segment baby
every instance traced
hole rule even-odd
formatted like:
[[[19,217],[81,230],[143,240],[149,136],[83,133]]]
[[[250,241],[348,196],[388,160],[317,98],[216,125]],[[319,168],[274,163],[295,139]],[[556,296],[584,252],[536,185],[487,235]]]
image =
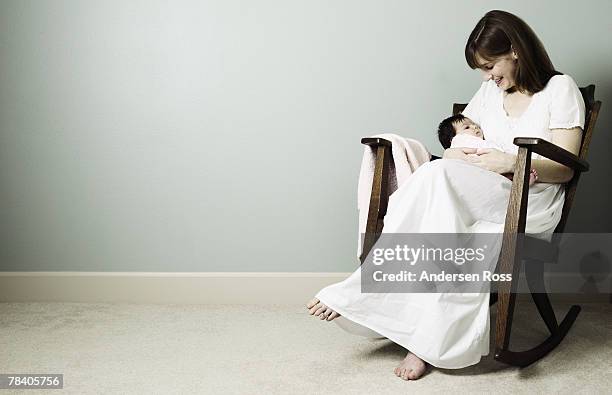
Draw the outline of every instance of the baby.
[[[493,142],[485,140],[482,131],[478,125],[470,119],[460,114],[458,114],[445,119],[439,124],[438,131],[438,136],[441,143],[444,148],[489,148],[496,149],[503,152],[502,148]],[[533,185],[537,179],[537,173],[535,169],[530,169],[529,186]],[[513,175],[504,175],[511,180]]]

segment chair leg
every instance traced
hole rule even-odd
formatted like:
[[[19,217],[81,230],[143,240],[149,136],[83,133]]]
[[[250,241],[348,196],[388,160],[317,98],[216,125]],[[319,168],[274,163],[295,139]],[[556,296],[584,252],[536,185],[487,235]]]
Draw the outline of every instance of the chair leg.
[[[508,350],[508,347],[496,350],[495,359],[514,366],[525,367],[537,361],[542,358],[555,348],[564,338],[573,324],[580,311],[580,306],[573,305],[560,324],[558,324],[547,293],[545,291],[543,277],[543,263],[535,261],[527,261],[525,265],[527,281],[534,301],[538,310],[549,330],[551,334],[548,338],[538,345],[530,349],[524,351],[516,352]]]
[[[547,293],[545,291],[544,279],[543,278],[544,266],[543,262],[531,260],[527,260],[525,263],[525,270],[526,278],[531,294],[533,300],[551,335],[556,335],[559,331],[558,323]]]
[[[489,307],[495,304],[498,300],[498,293],[496,292],[492,292],[490,295]]]
[[[537,361],[542,358],[555,348],[564,338],[573,324],[580,311],[580,306],[574,305],[570,309],[558,328],[558,333],[550,336],[544,341],[535,347],[528,350],[517,352],[511,351],[507,349],[496,351],[495,359],[510,365],[521,367],[525,367]]]
[[[528,198],[529,170],[531,166],[531,152],[526,148],[520,147],[518,151],[513,182],[507,209],[502,244],[499,257],[499,273],[511,275],[511,281],[502,281],[498,283],[498,293],[495,346],[496,359],[500,352],[508,349],[516,295],[515,291],[520,270],[524,239]]]
[[[370,251],[380,236],[382,230],[388,203],[388,198],[390,155],[390,142],[389,146],[381,145],[375,148],[376,156],[375,169],[372,184],[365,236],[363,240],[362,251],[360,259],[362,265]]]

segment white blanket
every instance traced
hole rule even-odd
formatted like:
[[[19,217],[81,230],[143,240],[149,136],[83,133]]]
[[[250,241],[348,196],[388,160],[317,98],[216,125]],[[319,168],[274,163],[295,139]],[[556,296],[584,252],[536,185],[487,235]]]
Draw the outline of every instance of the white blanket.
[[[418,167],[425,163],[430,161],[431,155],[423,144],[417,140],[403,137],[396,134],[379,134],[369,137],[374,137],[386,139],[392,143],[392,159],[390,169],[388,192],[389,196],[399,188]],[[362,236],[365,232],[374,172],[375,168],[375,156],[373,151],[369,146],[365,146],[362,161],[358,183],[358,212],[359,218],[358,239],[357,256],[361,256],[362,244]]]

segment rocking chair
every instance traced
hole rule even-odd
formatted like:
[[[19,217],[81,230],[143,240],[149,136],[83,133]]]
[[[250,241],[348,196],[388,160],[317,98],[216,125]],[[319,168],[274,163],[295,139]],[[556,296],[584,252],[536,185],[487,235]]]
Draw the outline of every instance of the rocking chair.
[[[525,367],[539,360],[556,347],[566,335],[580,312],[580,306],[573,305],[562,321],[558,323],[547,293],[542,293],[544,286],[544,262],[555,262],[558,252],[559,236],[564,230],[574,198],[581,173],[589,170],[589,165],[585,160],[600,108],[602,102],[594,100],[595,85],[580,88],[585,104],[585,127],[578,156],[547,141],[539,138],[516,137],[513,143],[519,147],[506,217],[501,249],[498,262],[498,273],[512,274],[512,281],[500,281],[497,285],[497,293],[491,293],[491,305],[498,302],[496,322],[495,350],[494,358],[509,365]],[[565,199],[561,218],[550,242],[525,235],[525,231],[531,158],[532,152],[569,167],[575,171],[573,177],[565,186]],[[374,153],[376,160],[366,228],[360,260],[362,264],[382,231],[388,203],[388,192],[391,152],[391,142],[381,138],[362,138],[361,143],[370,146]],[[526,279],[533,300],[551,335],[538,345],[525,351],[513,351],[509,349],[510,333],[515,305],[517,283],[523,259],[526,263],[525,268]],[[461,112],[467,104],[454,103],[453,114]],[[526,246],[538,246],[527,250],[538,252],[533,255],[522,256]],[[441,159],[432,155],[432,160]]]

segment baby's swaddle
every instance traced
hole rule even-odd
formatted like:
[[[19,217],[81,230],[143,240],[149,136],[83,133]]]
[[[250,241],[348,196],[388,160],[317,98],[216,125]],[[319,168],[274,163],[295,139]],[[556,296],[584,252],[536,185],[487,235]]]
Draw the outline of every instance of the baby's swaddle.
[[[454,137],[451,142],[451,148],[490,148],[499,150],[503,151],[502,147],[492,141],[484,140],[480,138],[471,135],[465,134],[459,134]]]

